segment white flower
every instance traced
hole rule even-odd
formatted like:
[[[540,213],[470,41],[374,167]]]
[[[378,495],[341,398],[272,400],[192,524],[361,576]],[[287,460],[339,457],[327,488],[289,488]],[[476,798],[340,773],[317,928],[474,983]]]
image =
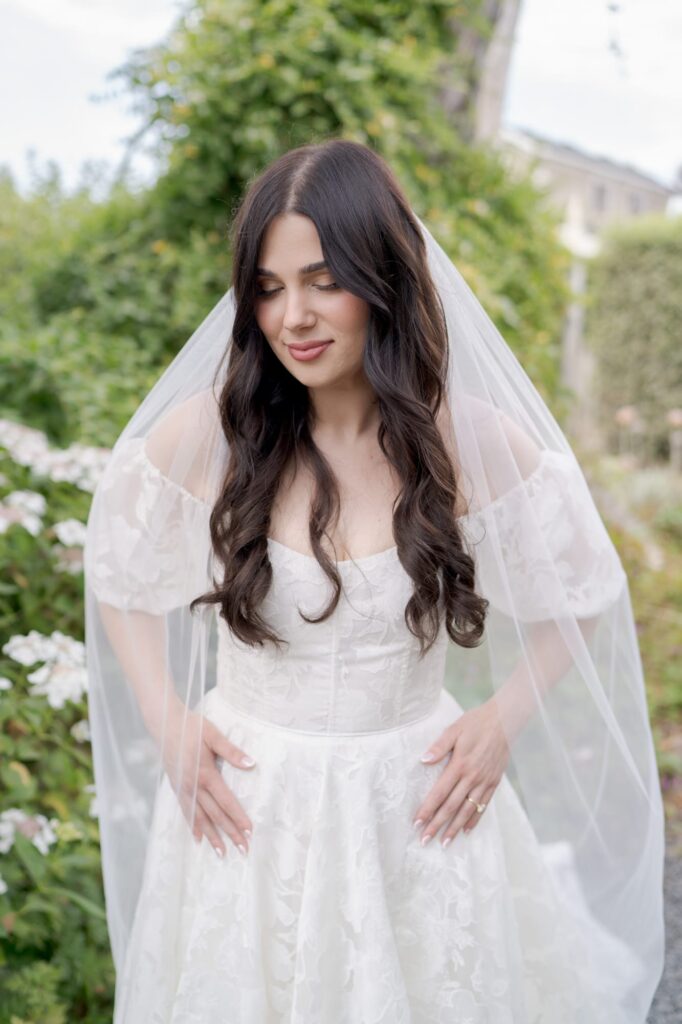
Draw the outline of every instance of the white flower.
[[[29,838],[39,851],[44,855],[48,853],[49,848],[57,839],[55,828],[59,823],[57,818],[48,819],[42,814],[30,815],[18,808],[10,808],[0,814],[0,853],[7,853],[14,844],[16,832],[20,832]]]
[[[53,480],[70,482],[82,490],[92,493],[112,453],[108,448],[88,446],[76,443],[65,449],[50,449],[46,434],[38,430],[7,419],[0,419],[0,444],[6,448],[15,463],[28,467],[38,476],[48,477]],[[0,516],[0,532],[2,532],[2,520]]]
[[[75,546],[71,547],[65,547],[59,544],[52,545],[52,552],[56,559],[55,566],[58,571],[65,572],[75,576],[83,570],[83,549]]]
[[[5,504],[10,507],[17,508],[33,513],[38,516],[44,515],[47,505],[45,496],[41,493],[29,490],[15,490],[8,495],[3,499]]]
[[[14,660],[23,665],[30,665],[39,660],[44,660],[51,656],[53,646],[48,638],[33,628],[27,635],[18,634],[11,637],[2,647],[2,651]]]
[[[44,496],[37,492],[26,490],[17,490],[12,492],[0,502],[0,533],[5,533],[11,525],[16,524],[21,525],[35,537],[39,534],[43,526],[41,517],[44,513],[46,508],[46,501]]]
[[[70,518],[54,524],[52,528],[60,542],[67,547],[74,546],[83,546],[85,541],[86,531],[86,527],[84,523],[74,518]]]
[[[99,817],[97,803],[96,784],[92,783],[84,786],[84,792],[88,792],[93,794],[89,809],[89,816],[95,818]]]
[[[8,886],[0,874],[0,895],[5,894],[8,890]]]
[[[34,629],[26,635],[15,635],[3,645],[2,651],[18,662],[26,666],[42,661],[43,665],[28,675],[28,681],[33,685],[32,694],[45,695],[53,708],[62,708],[67,700],[78,702],[87,691],[87,674],[85,666],[85,647],[83,643],[72,638],[56,629],[48,638]]]
[[[81,719],[72,726],[70,730],[71,735],[79,742],[85,742],[91,739],[90,725],[88,719]]]
[[[12,682],[9,678],[5,677],[0,677],[0,690],[7,690],[12,688]]]
[[[82,667],[65,664],[54,663],[45,665],[26,676],[28,680],[32,685],[31,694],[45,696],[50,706],[56,709],[62,709],[67,701],[79,702],[87,691],[87,671]]]
[[[15,826],[18,822],[24,820],[25,814],[18,808],[10,808],[0,814],[0,853],[7,853],[12,847],[14,842]]]

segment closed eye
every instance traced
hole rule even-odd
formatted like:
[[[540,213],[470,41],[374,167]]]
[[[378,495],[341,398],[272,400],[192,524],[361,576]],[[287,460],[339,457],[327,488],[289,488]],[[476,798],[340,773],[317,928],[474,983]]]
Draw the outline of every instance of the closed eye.
[[[264,297],[268,297],[275,294],[281,290],[280,288],[265,290],[258,288],[256,294],[259,296]],[[338,289],[340,287],[335,283],[327,285],[313,285],[314,288],[325,291]]]

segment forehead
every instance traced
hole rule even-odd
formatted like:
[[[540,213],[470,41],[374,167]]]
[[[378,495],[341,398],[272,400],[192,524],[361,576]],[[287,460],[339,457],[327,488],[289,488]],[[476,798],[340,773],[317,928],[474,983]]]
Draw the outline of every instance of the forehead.
[[[262,241],[258,257],[258,272],[263,273],[267,271],[293,273],[308,273],[324,268],[324,258],[317,228],[311,219],[302,215],[289,213],[273,218],[267,229]]]

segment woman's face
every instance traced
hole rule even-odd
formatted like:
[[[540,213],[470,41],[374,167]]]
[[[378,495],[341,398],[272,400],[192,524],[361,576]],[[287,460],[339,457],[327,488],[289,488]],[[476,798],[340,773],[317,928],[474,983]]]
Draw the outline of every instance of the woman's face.
[[[322,267],[310,270],[309,265],[321,263],[324,259],[317,230],[311,218],[298,214],[288,213],[274,218],[268,228],[259,253],[257,289],[260,293],[256,300],[255,313],[257,322],[277,358],[303,385],[316,387],[340,383],[350,383],[364,376],[362,365],[370,308],[367,302],[337,285],[329,270]],[[314,358],[307,361],[296,360],[290,345],[313,341],[332,341]]]

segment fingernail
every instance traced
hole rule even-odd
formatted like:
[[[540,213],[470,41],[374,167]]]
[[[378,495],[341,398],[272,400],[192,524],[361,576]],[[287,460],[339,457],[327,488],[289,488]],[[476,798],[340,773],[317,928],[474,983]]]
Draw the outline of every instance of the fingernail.
[[[246,856],[246,850],[243,844],[238,844],[238,848],[242,855]]]
[[[252,834],[251,829],[247,829],[249,828],[243,830],[245,836],[246,834],[247,838],[250,838]]]
[[[448,845],[453,837],[449,836],[443,841],[443,843],[442,844],[444,848]]]
[[[255,765],[255,761],[249,756],[244,756],[241,760],[241,764],[246,767],[250,767]]]
[[[414,827],[418,830],[424,824],[423,819],[416,819],[413,823]]]
[[[218,857],[221,858],[223,857],[223,851],[220,847],[214,846],[214,849]]]
[[[436,755],[430,752],[422,756],[421,759],[422,762],[429,762],[434,760]]]
[[[421,840],[421,845],[424,846],[429,842],[432,837],[431,834],[426,833]]]

